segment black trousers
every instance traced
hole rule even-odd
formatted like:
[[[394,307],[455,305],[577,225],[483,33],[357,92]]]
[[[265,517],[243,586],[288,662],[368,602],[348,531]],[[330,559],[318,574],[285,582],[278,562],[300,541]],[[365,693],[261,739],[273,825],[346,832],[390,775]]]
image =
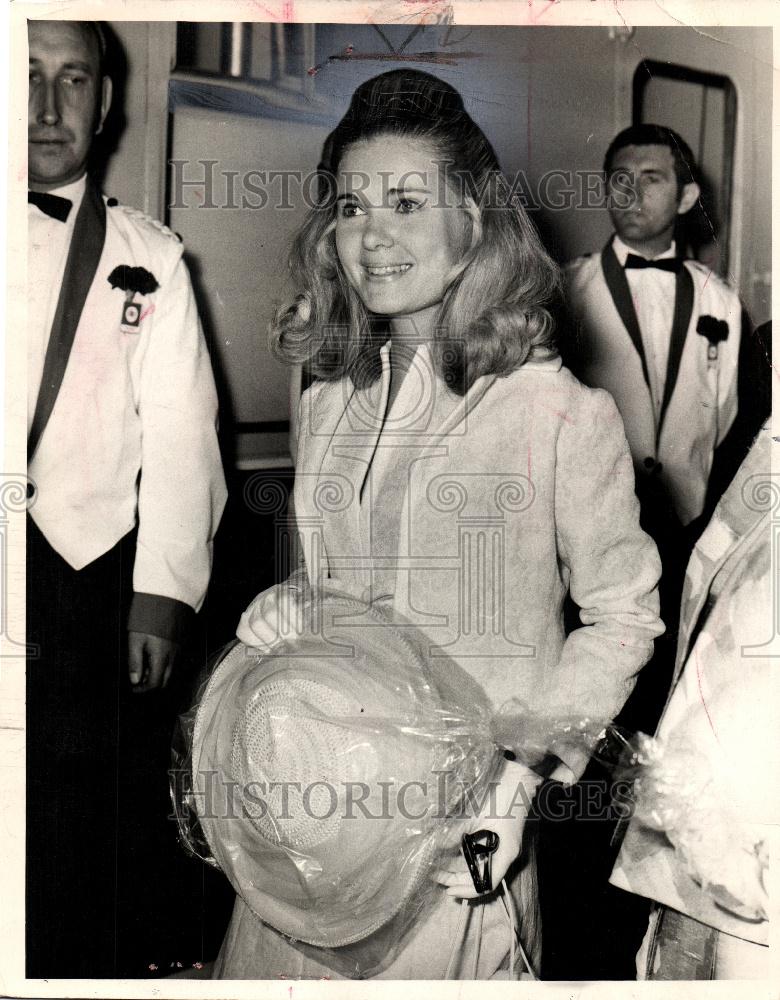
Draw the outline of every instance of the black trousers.
[[[26,968],[28,978],[147,976],[167,973],[176,958],[185,966],[200,957],[203,866],[183,854],[171,819],[168,786],[169,746],[177,708],[170,692],[133,695],[128,681],[126,659],[126,618],[131,592],[135,539],[132,532],[110,551],[77,573],[60,558],[28,517],[27,636],[40,650],[27,663],[27,789]]]

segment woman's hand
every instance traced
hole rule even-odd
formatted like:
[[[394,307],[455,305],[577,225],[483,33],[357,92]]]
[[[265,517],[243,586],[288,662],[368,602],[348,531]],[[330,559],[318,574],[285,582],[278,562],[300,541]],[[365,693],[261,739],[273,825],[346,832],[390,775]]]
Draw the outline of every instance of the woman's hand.
[[[311,606],[311,594],[305,571],[300,569],[283,583],[272,587],[257,596],[242,615],[236,633],[238,639],[249,647],[267,652],[280,643],[303,632],[305,625],[306,609]]]
[[[370,604],[371,595],[369,590],[336,578],[325,578],[316,589],[312,590],[305,568],[300,568],[286,580],[257,595],[242,615],[236,633],[238,639],[246,645],[265,653],[284,641],[300,635],[310,627],[314,603],[326,595],[345,596]]]
[[[446,887],[447,894],[460,899],[473,899],[481,896],[475,889],[467,864],[459,847],[463,834],[486,829],[499,835],[498,847],[490,858],[492,890],[496,889],[514,861],[520,853],[525,822],[537,787],[543,778],[519,763],[505,761],[497,783],[491,786],[478,815],[459,825],[457,839],[452,845],[452,861],[434,874],[435,881]]]

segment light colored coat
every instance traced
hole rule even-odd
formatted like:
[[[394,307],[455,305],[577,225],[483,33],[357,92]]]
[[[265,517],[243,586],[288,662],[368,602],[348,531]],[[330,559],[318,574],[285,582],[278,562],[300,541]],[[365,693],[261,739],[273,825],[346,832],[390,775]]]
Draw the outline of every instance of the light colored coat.
[[[644,464],[648,458],[661,464],[660,479],[669,492],[681,522],[686,525],[702,513],[714,451],[726,435],[737,413],[737,368],[740,341],[742,308],[737,294],[706,266],[692,260],[684,263],[693,280],[693,304],[676,384],[659,435],[650,389],[644,377],[640,357],[615,306],[604,276],[599,252],[575,259],[565,270],[567,297],[582,341],[583,369],[577,373],[586,384],[608,390],[621,413],[638,476],[646,474]],[[700,316],[709,315],[728,324],[728,338],[718,346],[717,360],[708,359],[708,340],[696,331]]]
[[[54,549],[77,571],[107,551],[139,521],[133,590],[178,600],[198,611],[204,598],[210,574],[212,541],[227,495],[216,436],[217,400],[209,358],[179,240],[171,232],[138,211],[110,204],[106,209],[105,243],[80,317],[57,397],[28,469],[36,490],[31,516]],[[109,274],[121,264],[146,268],[156,279],[160,288],[147,296],[135,295],[142,317],[137,332],[120,328],[126,293],[108,282]]]
[[[389,596],[396,607],[479,681],[497,708],[513,697],[544,714],[611,719],[622,706],[663,627],[658,617],[657,583],[661,570],[654,544],[639,528],[633,469],[619,413],[606,392],[585,388],[556,360],[527,364],[507,377],[482,376],[462,400],[445,390],[426,348],[422,346],[386,421],[383,413],[389,385],[388,347],[383,350],[383,378],[367,389],[356,390],[349,380],[313,385],[302,397],[294,509],[311,580],[328,574],[373,597]],[[580,609],[583,626],[565,637],[561,610],[568,589]],[[564,761],[578,778],[588,759],[584,750]],[[395,506],[401,515],[387,522],[387,509]]]
[[[421,346],[389,411],[390,366],[388,345],[382,351],[382,379],[357,391],[349,380],[314,384],[301,399],[294,509],[310,579],[337,578],[344,588],[373,600],[388,600],[431,639],[431,656],[441,647],[481,683],[495,706],[517,697],[537,712],[611,719],[624,702],[661,629],[656,588],[661,566],[653,542],[639,529],[633,470],[619,414],[606,393],[584,388],[557,360],[527,364],[508,378],[480,377],[464,399],[451,394],[433,371],[429,350]],[[507,979],[510,933],[499,897],[466,908],[443,893],[378,979],[443,979],[451,957],[456,978]],[[325,954],[321,963],[304,954],[259,921],[239,897],[214,973],[217,978],[335,977]],[[528,856],[509,883],[520,917],[519,927],[532,963],[539,961],[535,864]],[[583,626],[565,639],[561,607],[568,587],[582,609]],[[588,759],[583,749],[565,757],[572,776],[580,776]]]

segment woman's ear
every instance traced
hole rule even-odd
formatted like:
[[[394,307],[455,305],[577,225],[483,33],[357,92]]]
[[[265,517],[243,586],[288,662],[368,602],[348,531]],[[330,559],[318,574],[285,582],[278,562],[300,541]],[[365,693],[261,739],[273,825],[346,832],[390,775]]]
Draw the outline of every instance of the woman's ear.
[[[447,288],[463,273],[471,262],[473,253],[481,240],[483,231],[480,209],[474,200],[466,193],[460,210],[462,222],[461,231],[457,238],[460,243],[460,259],[453,267],[445,281]]]
[[[683,215],[689,211],[695,204],[699,200],[701,192],[698,184],[694,182],[690,182],[684,186],[677,210],[677,214]]]
[[[480,209],[474,200],[467,193],[464,198],[464,204],[463,209],[470,221],[470,242],[465,252],[469,253],[474,250],[482,238],[482,222]]]

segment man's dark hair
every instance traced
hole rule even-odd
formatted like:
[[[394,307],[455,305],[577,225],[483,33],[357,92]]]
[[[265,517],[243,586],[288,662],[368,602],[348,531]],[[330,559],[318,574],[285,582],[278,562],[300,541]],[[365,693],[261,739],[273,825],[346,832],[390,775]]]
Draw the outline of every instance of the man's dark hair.
[[[82,21],[78,22],[84,31],[92,38],[96,45],[99,58],[99,71],[101,77],[106,75],[106,57],[108,44],[102,22],[92,21]]]
[[[669,148],[673,156],[675,173],[678,185],[678,197],[682,192],[683,187],[692,182],[697,182],[698,171],[692,151],[684,140],[673,129],[657,124],[644,123],[631,126],[620,132],[612,141],[606,153],[604,161],[604,172],[608,177],[612,171],[612,161],[619,150],[631,145],[661,145]]]

